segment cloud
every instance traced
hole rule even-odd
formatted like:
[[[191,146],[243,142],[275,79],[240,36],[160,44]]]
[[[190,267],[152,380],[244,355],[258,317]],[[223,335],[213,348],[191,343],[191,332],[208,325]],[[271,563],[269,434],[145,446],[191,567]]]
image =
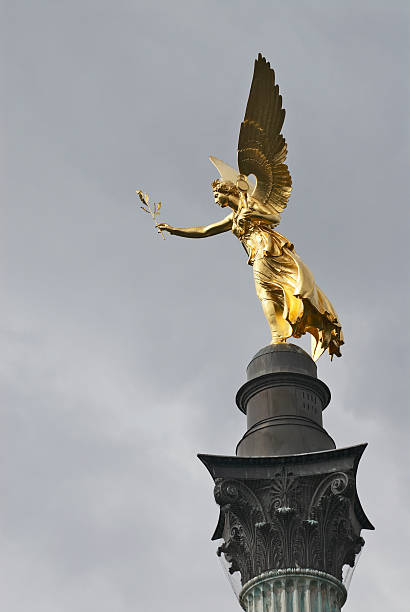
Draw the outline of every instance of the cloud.
[[[248,93],[254,56],[261,50],[275,67],[287,111],[285,130],[295,188],[281,226],[336,307],[347,333],[343,360],[319,363],[319,376],[331,387],[333,399],[324,416],[325,425],[340,446],[370,441],[359,471],[359,496],[377,532],[364,534],[367,543],[351,585],[348,607],[375,610],[400,609],[406,583],[404,553],[408,539],[407,447],[408,417],[405,411],[407,279],[408,138],[405,133],[409,95],[406,60],[408,12],[406,4],[345,3],[336,7],[320,1],[290,5],[262,1],[254,7],[244,2],[98,3],[86,1],[77,6],[70,2],[16,3],[8,7],[7,130],[7,266],[3,291],[9,312],[3,319],[1,441],[4,490],[1,514],[3,532],[1,552],[6,584],[5,606],[9,612],[23,609],[129,611],[137,609],[190,611],[217,608],[234,611],[238,605],[216,559],[214,544],[209,542],[218,516],[210,478],[196,458],[196,452],[233,454],[246,422],[234,403],[235,392],[244,381],[247,362],[268,340],[267,327],[254,292],[251,270],[239,243],[231,234],[202,241],[160,240],[133,198],[138,187],[163,201],[162,220],[179,225],[204,224],[221,216],[212,203],[210,183],[214,176],[209,153],[234,163],[236,140]]]

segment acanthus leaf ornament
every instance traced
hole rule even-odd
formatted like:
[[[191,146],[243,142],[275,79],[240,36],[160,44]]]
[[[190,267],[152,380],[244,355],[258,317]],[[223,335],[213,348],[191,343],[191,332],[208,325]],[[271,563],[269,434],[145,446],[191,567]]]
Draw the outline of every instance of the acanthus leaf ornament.
[[[324,476],[290,474],[285,468],[269,480],[249,480],[243,481],[218,478],[215,483],[215,500],[221,508],[223,518],[217,537],[225,539],[217,550],[218,555],[224,554],[230,566],[230,573],[240,572],[242,584],[267,571],[288,568],[308,568],[324,572],[342,580],[342,569],[345,564],[352,565],[364,542],[358,533],[352,521],[355,492],[353,473],[334,473]]]

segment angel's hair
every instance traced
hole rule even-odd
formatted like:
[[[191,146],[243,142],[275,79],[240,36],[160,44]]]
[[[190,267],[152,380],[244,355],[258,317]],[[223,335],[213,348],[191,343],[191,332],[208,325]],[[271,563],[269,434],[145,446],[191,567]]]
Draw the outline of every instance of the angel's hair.
[[[232,182],[228,181],[222,181],[219,179],[212,181],[212,187],[213,191],[226,195],[232,195],[240,198],[240,191],[236,185]]]

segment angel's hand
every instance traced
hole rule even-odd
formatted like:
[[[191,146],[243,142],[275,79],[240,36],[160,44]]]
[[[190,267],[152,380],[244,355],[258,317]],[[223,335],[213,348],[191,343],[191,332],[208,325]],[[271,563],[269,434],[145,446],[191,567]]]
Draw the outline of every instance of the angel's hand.
[[[248,208],[243,208],[239,213],[238,217],[237,215],[236,223],[239,224],[251,219],[252,217],[254,218],[258,218],[258,216],[252,209]]]
[[[157,227],[159,233],[165,231],[170,232],[168,233],[173,234],[175,228],[172,226],[166,223],[158,223],[160,224],[156,224],[156,229]]]
[[[241,211],[238,217],[239,221],[251,219],[251,218],[267,222],[271,225],[275,227],[280,224],[280,216],[276,214],[269,214],[263,213],[259,211],[248,208],[241,210]]]
[[[248,219],[252,217],[253,216],[257,216],[257,214],[250,208],[245,208],[240,211],[239,217],[244,219]]]

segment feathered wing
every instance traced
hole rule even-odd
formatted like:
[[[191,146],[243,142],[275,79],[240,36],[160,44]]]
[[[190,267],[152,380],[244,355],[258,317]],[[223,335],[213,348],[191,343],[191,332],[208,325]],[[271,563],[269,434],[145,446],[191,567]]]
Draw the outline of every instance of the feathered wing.
[[[281,133],[286,111],[282,107],[282,97],[279,93],[279,87],[275,83],[275,75],[268,62],[259,54],[255,64],[254,73],[244,119],[241,125],[238,146],[238,162],[239,172],[245,175],[254,174],[257,179],[257,185],[252,195],[263,209],[270,213],[280,214],[286,206],[291,193],[292,185],[291,177],[285,162],[288,147]]]

